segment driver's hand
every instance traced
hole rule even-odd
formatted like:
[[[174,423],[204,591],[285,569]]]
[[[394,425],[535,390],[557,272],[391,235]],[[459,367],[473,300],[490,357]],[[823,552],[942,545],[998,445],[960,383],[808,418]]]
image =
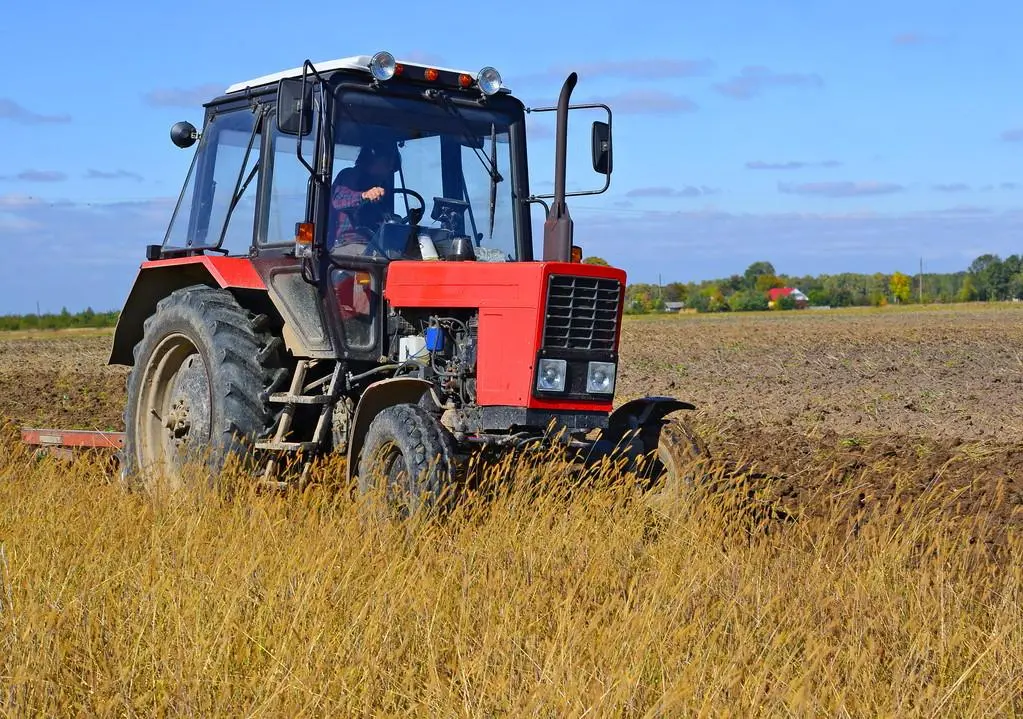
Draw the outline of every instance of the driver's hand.
[[[380,199],[385,194],[385,190],[380,187],[374,187],[362,193],[362,197],[367,201],[374,202]]]

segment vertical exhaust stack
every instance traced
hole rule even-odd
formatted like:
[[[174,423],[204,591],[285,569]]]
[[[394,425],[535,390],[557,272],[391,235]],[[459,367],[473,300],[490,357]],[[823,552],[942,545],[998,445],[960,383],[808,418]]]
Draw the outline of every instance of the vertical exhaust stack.
[[[560,94],[557,110],[555,192],[550,213],[544,225],[543,261],[569,262],[571,258],[571,249],[573,241],[573,223],[565,199],[566,189],[567,117],[570,96],[577,82],[577,75],[574,71],[567,77]]]

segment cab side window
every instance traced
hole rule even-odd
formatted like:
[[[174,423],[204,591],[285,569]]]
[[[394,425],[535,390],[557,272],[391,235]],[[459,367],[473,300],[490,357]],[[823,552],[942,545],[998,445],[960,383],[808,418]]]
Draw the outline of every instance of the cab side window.
[[[257,117],[250,108],[227,111],[213,119],[205,129],[188,179],[180,197],[166,237],[167,247],[215,247],[223,240],[222,248],[229,250],[232,255],[247,255],[253,238],[261,140],[258,129],[253,137]],[[240,196],[233,210],[230,209],[237,188]]]
[[[273,115],[267,119],[270,141],[269,164],[270,180],[266,198],[268,209],[265,228],[261,235],[261,242],[268,245],[293,243],[295,239],[295,226],[306,218],[310,173],[298,158],[297,137],[278,132]],[[312,165],[316,158],[315,145],[317,131],[315,126],[310,134],[302,138],[302,158]]]

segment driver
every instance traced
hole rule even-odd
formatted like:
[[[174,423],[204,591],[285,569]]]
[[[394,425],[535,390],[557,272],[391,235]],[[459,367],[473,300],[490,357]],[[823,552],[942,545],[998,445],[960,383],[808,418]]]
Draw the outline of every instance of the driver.
[[[386,187],[393,187],[393,176],[401,167],[401,158],[397,145],[385,142],[375,142],[363,146],[353,167],[346,168],[339,172],[332,185],[331,197],[332,209],[338,214],[334,236],[328,239],[328,249],[346,254],[363,254],[368,239],[360,228],[375,229],[382,222],[386,212],[382,201],[388,194]]]

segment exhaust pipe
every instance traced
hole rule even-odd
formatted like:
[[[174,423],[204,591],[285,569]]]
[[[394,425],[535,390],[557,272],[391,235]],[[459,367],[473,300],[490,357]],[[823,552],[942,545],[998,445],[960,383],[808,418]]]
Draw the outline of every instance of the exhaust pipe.
[[[544,225],[543,261],[570,262],[574,226],[565,199],[567,140],[567,117],[570,96],[577,82],[577,74],[573,72],[567,77],[560,94],[557,110],[555,192],[550,213]]]

